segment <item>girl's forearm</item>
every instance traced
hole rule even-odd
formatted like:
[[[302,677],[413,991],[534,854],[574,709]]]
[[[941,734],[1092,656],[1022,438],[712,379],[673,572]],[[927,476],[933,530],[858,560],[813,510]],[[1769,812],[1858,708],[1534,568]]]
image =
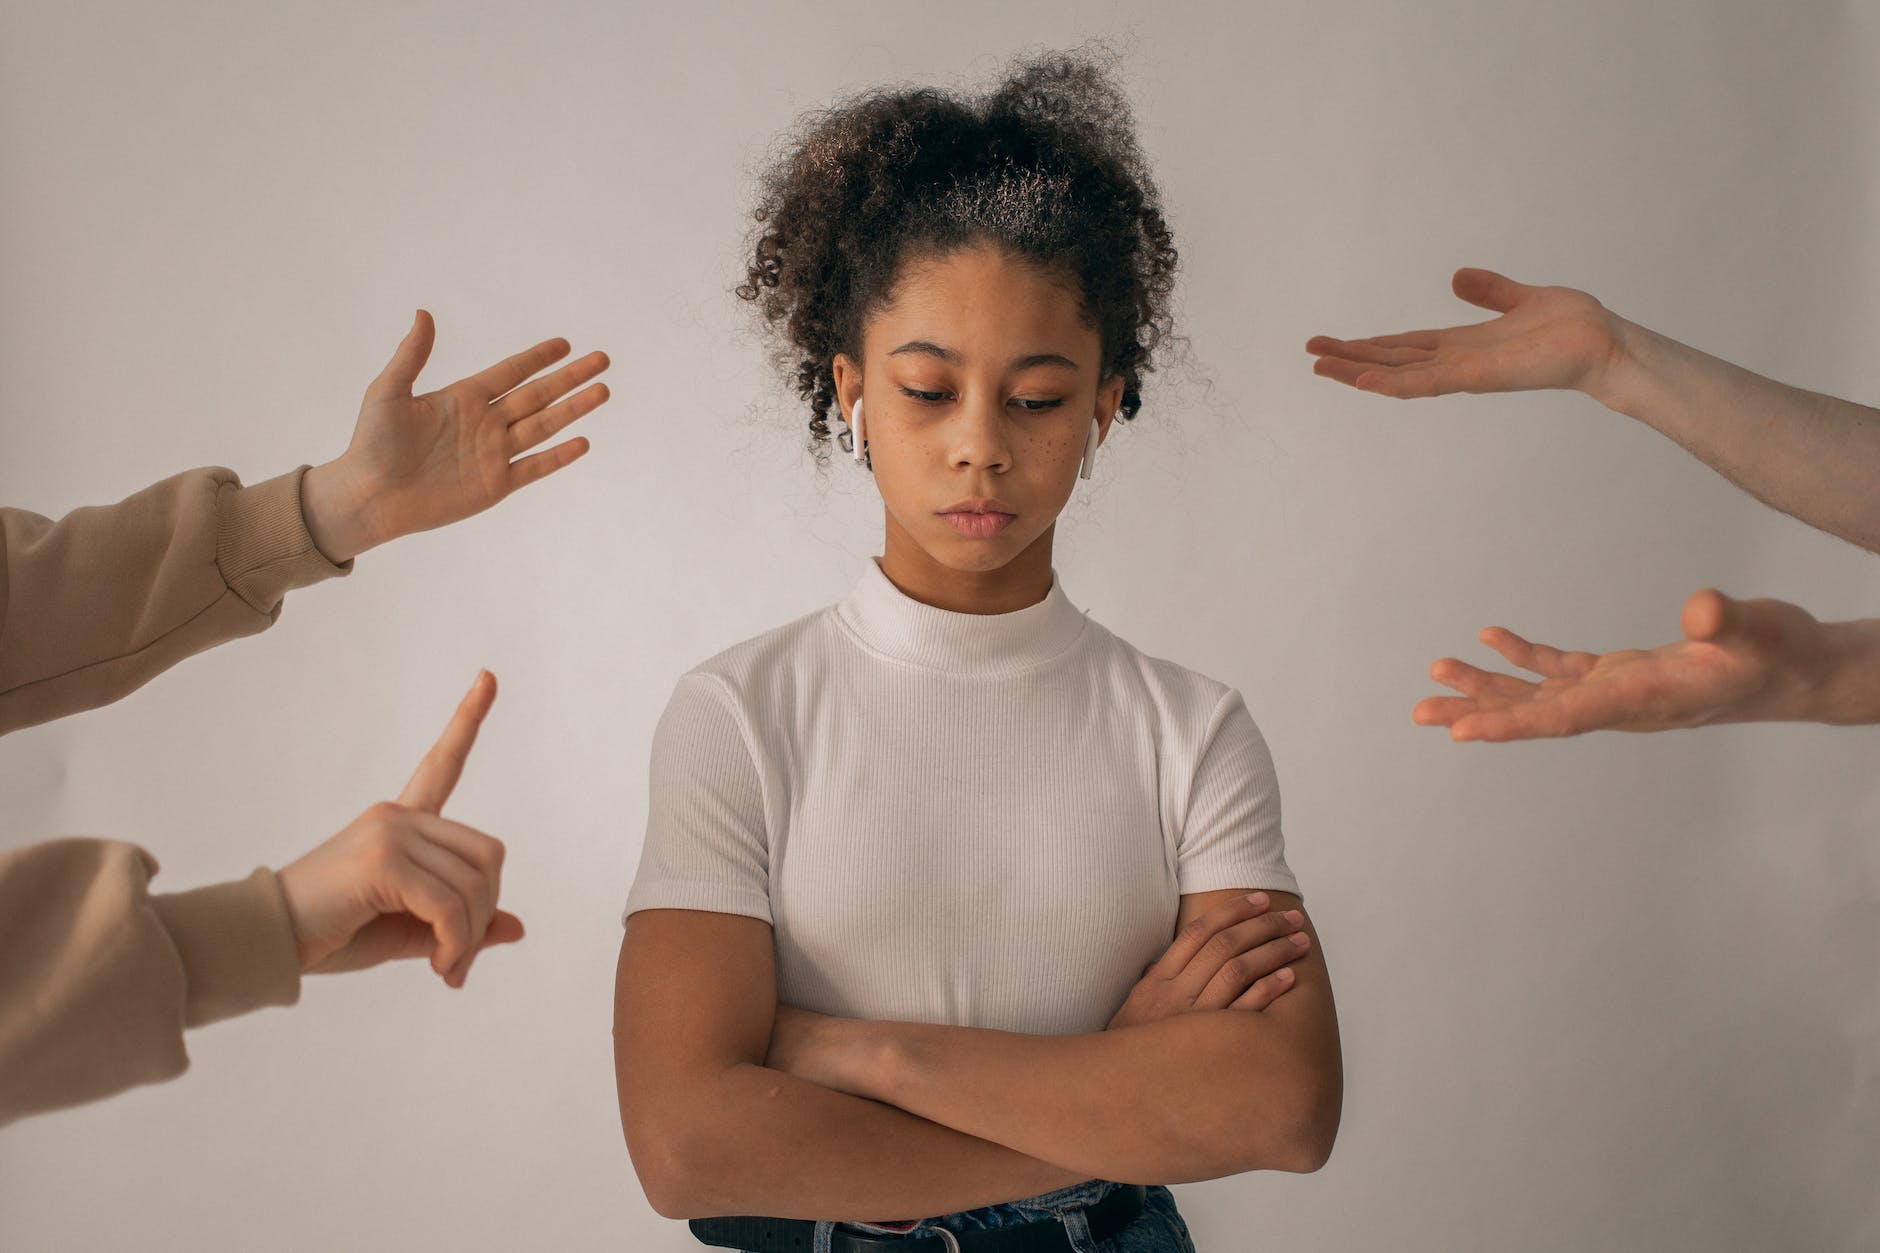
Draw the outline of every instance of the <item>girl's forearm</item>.
[[[1602,404],[1652,426],[1758,499],[1807,523],[1880,553],[1880,410],[1782,384],[1615,316],[1616,353],[1612,364],[1588,390]]]
[[[885,1101],[926,1118],[1030,1155],[1063,1162],[1083,1176],[1142,1183],[1170,1183],[1216,1178],[1251,1169],[1313,1170],[1324,1162],[1336,1132],[1342,1088],[1335,1029],[1241,1010],[1195,1011],[1156,1022],[1086,1035],[1048,1036],[928,1024],[852,1022],[853,1047],[834,1051],[848,1058],[839,1086]]]
[[[772,1069],[743,1063],[729,1068],[713,1083],[692,1088],[683,1116],[691,1125],[659,1127],[660,1140],[675,1145],[676,1166],[636,1162],[656,1208],[671,1218],[736,1214],[858,1221],[889,1221],[937,1215],[1025,1198],[1069,1186],[1092,1177],[925,1120],[903,1110],[824,1088]]]

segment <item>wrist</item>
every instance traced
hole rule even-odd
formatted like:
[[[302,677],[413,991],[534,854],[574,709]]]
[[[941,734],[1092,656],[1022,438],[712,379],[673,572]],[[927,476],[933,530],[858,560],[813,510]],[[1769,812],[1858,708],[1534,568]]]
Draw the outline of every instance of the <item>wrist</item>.
[[[1802,720],[1841,725],[1871,724],[1880,720],[1880,620],[1819,623],[1819,642],[1803,674],[1806,693],[1796,717]]]
[[[1604,348],[1587,367],[1577,388],[1609,409],[1635,417],[1635,402],[1653,350],[1653,333],[1609,310],[1603,310],[1606,326]]]
[[[893,1104],[899,1089],[899,1076],[906,1050],[897,1028],[907,1025],[848,1019],[833,1019],[829,1021],[836,1030],[836,1037],[832,1042],[832,1055],[843,1080],[842,1087],[853,1095]]]
[[[304,521],[316,547],[333,564],[340,565],[384,541],[373,529],[367,512],[371,494],[360,487],[354,474],[343,457],[309,468],[301,480],[301,504]]]

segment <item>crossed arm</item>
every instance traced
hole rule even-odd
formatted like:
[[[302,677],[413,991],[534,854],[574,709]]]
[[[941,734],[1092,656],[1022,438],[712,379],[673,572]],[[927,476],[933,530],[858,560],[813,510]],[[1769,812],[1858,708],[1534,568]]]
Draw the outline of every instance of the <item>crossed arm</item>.
[[[656,1210],[673,1217],[734,1213],[867,1220],[944,1213],[1017,1199],[1097,1176],[1127,1182],[1179,1182],[1262,1168],[1309,1170],[1324,1162],[1335,1135],[1342,1093],[1337,1034],[1328,978],[1316,942],[1292,963],[1286,990],[1258,1013],[1234,1008],[1201,1009],[1085,1035],[1040,1036],[923,1024],[875,1023],[829,1018],[777,1005],[770,928],[759,920],[679,909],[634,913],[623,942],[616,996],[616,1061],[623,1126],[636,1169]],[[1238,891],[1184,896],[1182,926],[1189,933],[1198,919]],[[1276,907],[1297,908],[1296,899],[1273,892]]]

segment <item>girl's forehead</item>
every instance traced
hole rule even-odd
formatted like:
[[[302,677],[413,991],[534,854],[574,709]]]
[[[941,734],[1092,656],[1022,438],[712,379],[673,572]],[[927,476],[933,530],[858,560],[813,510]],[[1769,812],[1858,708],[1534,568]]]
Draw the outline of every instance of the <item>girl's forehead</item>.
[[[1056,352],[1074,359],[1088,358],[1097,331],[1086,322],[1081,295],[1072,277],[990,245],[978,245],[937,256],[919,256],[904,264],[888,300],[869,316],[864,329],[867,351],[889,353],[906,340],[935,344],[965,357],[991,351],[1002,357],[1017,344],[1026,352]]]

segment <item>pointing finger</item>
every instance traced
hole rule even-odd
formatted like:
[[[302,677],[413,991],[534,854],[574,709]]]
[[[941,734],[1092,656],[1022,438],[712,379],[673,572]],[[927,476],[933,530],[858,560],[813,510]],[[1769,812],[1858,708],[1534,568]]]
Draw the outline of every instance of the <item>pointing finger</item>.
[[[426,755],[399,796],[398,804],[434,813],[439,813],[458,781],[481,724],[496,697],[496,679],[487,671],[482,670],[455,712],[441,737]]]

